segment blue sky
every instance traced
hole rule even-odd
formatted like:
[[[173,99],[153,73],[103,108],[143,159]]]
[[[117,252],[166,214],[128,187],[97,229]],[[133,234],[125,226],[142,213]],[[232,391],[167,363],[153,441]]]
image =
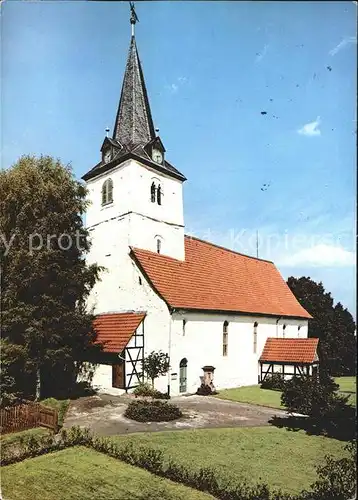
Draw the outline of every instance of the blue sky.
[[[245,253],[256,255],[256,230],[259,234],[259,256],[275,261],[284,277],[306,275],[318,280],[353,312],[355,299],[356,114],[356,73],[357,69],[356,6],[353,2],[183,2],[138,2],[136,36],[154,119],[166,148],[168,160],[188,177],[184,190],[186,231],[190,233]],[[130,36],[128,2],[41,1],[21,2],[3,1],[1,14],[2,60],[2,167],[8,167],[22,154],[49,154],[71,164],[79,178],[99,160],[99,151],[107,125],[112,129],[118,103]]]

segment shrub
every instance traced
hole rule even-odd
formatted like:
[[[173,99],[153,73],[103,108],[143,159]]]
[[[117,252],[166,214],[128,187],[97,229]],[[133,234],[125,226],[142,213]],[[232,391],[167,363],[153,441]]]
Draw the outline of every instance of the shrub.
[[[357,445],[356,441],[352,441],[344,447],[349,453],[349,457],[336,460],[331,456],[325,456],[325,463],[317,467],[317,474],[319,478],[316,482],[312,484],[309,491],[302,491],[302,498],[309,500],[324,500],[329,499],[340,500],[344,500],[356,498],[356,493],[357,477],[356,473]]]
[[[349,440],[355,436],[356,429],[355,422],[355,408],[348,404],[348,396],[344,396],[340,394],[336,393],[336,384],[328,379],[323,381],[317,377],[309,377],[299,378],[295,377],[286,382],[281,397],[281,401],[288,411],[302,413],[308,416],[306,424],[316,431],[340,439]]]
[[[332,383],[329,379],[325,382],[321,381],[318,377],[312,377],[308,376],[303,378],[294,377],[290,380],[286,381],[284,387],[281,397],[281,402],[286,407],[289,412],[298,412],[316,418],[323,418],[333,416],[339,416],[343,414],[347,406],[348,396],[343,396],[336,393],[336,384]]]
[[[161,391],[155,390],[154,389],[153,396],[151,396],[155,399],[163,399],[167,400],[170,399],[170,395],[167,393],[162,393]]]
[[[217,394],[217,391],[213,390],[212,389],[211,387],[206,384],[202,383],[198,389],[197,388],[196,394],[199,395],[205,396],[209,395],[213,395]]]
[[[170,421],[181,417],[182,413],[179,408],[175,405],[160,401],[152,401],[141,400],[130,402],[124,414],[127,418],[142,422],[163,421]]]
[[[153,388],[150,384],[146,383],[142,383],[136,387],[132,393],[136,396],[146,396],[151,397],[154,399],[170,399],[170,397],[167,393],[163,393]]]
[[[264,389],[279,390],[279,391],[283,390],[285,382],[284,378],[282,374],[278,372],[275,373],[271,375],[267,375],[264,381],[261,382],[261,388]]]
[[[133,394],[137,396],[152,396],[153,392],[153,387],[148,383],[141,383],[133,390]]]
[[[41,401],[41,404],[45,406],[49,407],[58,411],[58,427],[62,427],[66,413],[68,409],[70,403],[69,399],[60,400],[50,397],[52,398],[47,398]]]

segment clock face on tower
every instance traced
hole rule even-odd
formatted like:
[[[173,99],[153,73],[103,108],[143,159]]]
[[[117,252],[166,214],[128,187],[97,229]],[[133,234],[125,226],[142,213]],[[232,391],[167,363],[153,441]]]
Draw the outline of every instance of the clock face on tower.
[[[162,164],[163,160],[163,156],[161,152],[157,149],[153,149],[152,152],[152,157],[153,161],[157,163]]]

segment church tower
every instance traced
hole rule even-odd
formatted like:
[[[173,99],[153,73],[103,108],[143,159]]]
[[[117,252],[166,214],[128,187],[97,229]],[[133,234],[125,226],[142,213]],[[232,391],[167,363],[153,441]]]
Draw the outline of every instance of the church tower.
[[[154,126],[141,64],[139,59],[134,30],[137,17],[132,7],[131,25],[132,33],[121,93],[112,137],[106,136],[101,147],[101,161],[82,177],[86,182],[91,203],[86,214],[86,225],[91,234],[92,244],[89,260],[105,266],[111,274],[113,266],[118,264],[120,255],[128,254],[131,246],[160,253],[181,260],[185,260],[184,245],[184,230],[182,185],[187,178],[167,161],[165,147]]]

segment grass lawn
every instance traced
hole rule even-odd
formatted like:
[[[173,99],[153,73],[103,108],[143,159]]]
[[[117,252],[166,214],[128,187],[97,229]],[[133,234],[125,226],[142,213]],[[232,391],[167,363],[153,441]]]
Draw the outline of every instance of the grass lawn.
[[[63,421],[69,405],[70,401],[69,399],[60,400],[53,398],[46,398],[48,399],[41,400],[40,403],[45,406],[49,407],[58,411],[58,423],[60,427],[63,425]]]
[[[50,432],[48,429],[41,427],[37,427],[39,428],[35,428],[19,432],[9,433],[1,435],[0,440],[1,445],[11,445],[18,442],[22,439],[26,439],[33,435],[35,436],[39,436],[48,434]]]
[[[281,489],[286,492],[298,492],[308,487],[317,479],[315,467],[322,462],[323,456],[329,453],[337,457],[345,456],[344,447],[345,443],[340,441],[321,436],[309,436],[303,431],[291,431],[274,427],[258,427],[254,428],[206,429],[167,432],[143,433],[110,437],[118,442],[128,441],[157,448],[164,452],[167,457],[171,456],[176,461],[191,467],[209,466],[215,469],[220,477],[237,481],[241,479],[251,483],[265,482],[274,489]]]
[[[340,392],[344,394],[345,395],[349,395],[349,400],[352,405],[356,406],[356,377],[338,377],[334,379],[336,380],[335,381],[340,387]]]
[[[252,386],[245,386],[237,388],[221,390],[217,396],[214,396],[222,399],[229,400],[266,406],[274,408],[278,408],[285,409],[281,404],[281,392],[265,389],[261,389],[259,385],[254,385]],[[349,395],[349,403],[356,406],[356,377],[338,377],[334,380],[340,385],[340,392],[346,395]]]
[[[281,397],[281,392],[265,389],[261,389],[259,385],[255,385],[251,386],[245,386],[237,388],[220,390],[218,396],[214,396],[221,399],[230,400],[240,402],[251,403],[253,404],[266,406],[274,408],[282,408],[280,399]]]
[[[158,500],[213,500],[212,496],[155,476],[144,470],[129,465],[115,459],[83,447],[75,447],[28,460],[2,468],[2,491],[4,500],[85,500],[89,499],[104,500]]]

